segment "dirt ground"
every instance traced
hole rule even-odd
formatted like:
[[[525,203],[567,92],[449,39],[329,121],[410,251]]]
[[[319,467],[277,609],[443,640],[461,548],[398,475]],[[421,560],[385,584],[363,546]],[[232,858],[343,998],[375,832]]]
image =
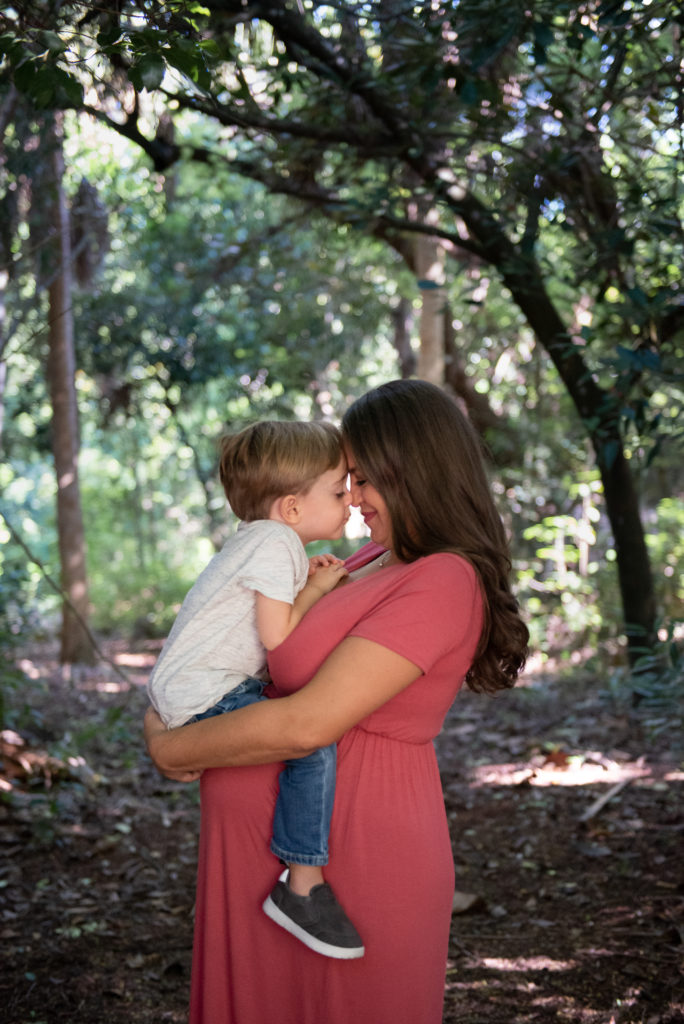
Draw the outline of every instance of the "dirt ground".
[[[661,719],[655,734],[644,721],[603,697],[604,682],[588,674],[566,677],[530,673],[516,690],[493,699],[463,693],[454,704],[438,746],[458,880],[445,997],[445,1024],[671,1024],[684,1021],[684,827],[682,737],[676,723]],[[111,643],[105,650],[111,661],[64,679],[50,648],[24,652],[19,662],[30,681],[7,694],[0,798],[0,1021],[4,1024],[157,1024],[186,1021],[191,949],[194,874],[199,817],[196,786],[183,787],[161,779],[141,749],[139,726],[145,704],[144,684],[157,649]]]

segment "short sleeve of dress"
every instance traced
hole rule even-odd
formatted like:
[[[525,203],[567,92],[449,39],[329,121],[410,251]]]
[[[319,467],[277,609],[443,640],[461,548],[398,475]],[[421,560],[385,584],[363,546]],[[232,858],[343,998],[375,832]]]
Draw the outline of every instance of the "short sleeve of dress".
[[[457,647],[470,646],[475,650],[482,626],[482,599],[475,572],[466,561],[457,555],[445,553],[428,556],[410,566],[397,569],[397,584],[388,587],[384,598],[359,621],[349,634],[376,642],[413,662],[425,673],[438,661]]]

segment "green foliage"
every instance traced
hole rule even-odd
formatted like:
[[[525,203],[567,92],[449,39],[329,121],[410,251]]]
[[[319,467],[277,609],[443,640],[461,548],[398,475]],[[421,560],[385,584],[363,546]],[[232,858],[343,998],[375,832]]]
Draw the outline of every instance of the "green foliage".
[[[162,432],[154,436],[154,421],[149,416],[142,430],[136,422],[108,432],[108,446],[83,450],[82,491],[84,511],[88,524],[90,593],[95,628],[104,632],[121,629],[142,631],[142,635],[163,636],[187,590],[214,551],[204,531],[205,517],[200,489],[192,465],[192,453],[175,448]]]
[[[647,538],[654,565],[660,568],[656,578],[656,585],[659,598],[659,605],[663,610],[663,615],[666,620],[675,620],[681,612],[682,602],[684,595],[684,501],[676,498],[664,498],[658,504],[654,512],[649,515],[647,522]]]
[[[660,643],[658,648],[644,656],[635,667],[635,671],[617,670],[609,678],[609,685],[603,697],[619,710],[639,720],[650,738],[661,734],[680,735],[684,725],[684,650],[682,643],[684,622],[680,621],[669,621],[660,630]]]
[[[82,84],[109,136],[90,116],[69,118],[68,171],[72,193],[85,173],[110,210],[111,250],[96,288],[75,296],[83,440],[82,480],[87,515],[92,596],[99,629],[143,620],[159,631],[229,524],[215,479],[215,439],[223,430],[262,416],[338,416],[352,396],[397,372],[389,316],[401,296],[419,302],[419,289],[399,261],[421,210],[431,208],[451,251],[446,284],[457,345],[469,381],[500,419],[487,438],[497,466],[494,482],[514,541],[516,567],[536,646],[548,654],[573,651],[615,632],[620,600],[614,574],[616,551],[588,438],[609,468],[623,451],[640,493],[661,611],[672,616],[682,595],[682,493],[681,149],[673,57],[678,11],[671,2],[576,5],[465,0],[456,6],[413,5],[397,18],[377,5],[252,5],[227,18],[223,4],[129,4],[123,21],[115,8],[62,4],[39,19],[27,9],[3,17],[1,89],[11,81],[32,104],[79,107]],[[49,412],[41,380],[40,307],[15,202],[7,308],[23,311],[9,344],[6,445],[15,480],[45,477]],[[538,315],[540,298],[549,300],[563,327],[563,351],[580,362],[573,399]],[[31,176],[30,151],[18,123],[6,132],[8,203]],[[54,561],[53,528],[45,489],[28,510],[41,558]],[[598,398],[578,411],[577,397],[594,387]],[[121,116],[111,120],[107,90],[121,102]],[[543,285],[530,301],[533,278]]]
[[[52,110],[80,106],[83,101],[83,87],[76,77],[58,63],[59,58],[64,56],[67,50],[67,44],[57,32],[38,30],[33,35],[31,40],[15,35],[14,31],[7,31],[0,35],[0,55],[5,66],[9,65],[14,83],[20,91],[26,95],[38,110]]]
[[[15,695],[21,695],[26,682],[23,671],[16,667],[16,652],[28,639],[41,637],[54,626],[56,603],[54,592],[46,584],[40,567],[15,540],[16,533],[36,558],[46,555],[45,531],[52,528],[50,505],[40,513],[45,481],[42,471],[35,466],[25,465],[17,467],[17,476],[7,464],[0,467],[0,487],[3,491],[0,506],[0,657],[3,667],[0,677],[0,728],[17,726],[9,711]]]
[[[261,417],[339,415],[350,389],[357,391],[381,372],[396,375],[385,315],[398,290],[390,259],[376,246],[296,220],[296,235],[284,205],[271,202],[262,188],[245,189],[226,179],[200,172],[185,173],[173,205],[163,204],[131,147],[112,146],[112,135],[74,130],[66,147],[72,165],[99,185],[100,196],[111,205],[110,230],[115,240],[95,289],[74,294],[81,424],[80,480],[87,531],[90,595],[95,629],[105,632],[123,629],[154,636],[164,634],[189,586],[233,526],[216,473],[216,442],[221,433]],[[4,440],[8,454],[4,493],[37,557],[57,578],[50,464],[44,461],[50,446],[36,443],[49,429],[49,408],[39,370],[40,355],[22,322],[13,340],[11,370],[5,397],[7,417]],[[34,586],[25,599],[38,625],[55,607],[55,599],[35,565],[29,569]],[[6,549],[21,567],[27,559],[8,542]],[[21,628],[24,640],[30,635],[25,620]]]

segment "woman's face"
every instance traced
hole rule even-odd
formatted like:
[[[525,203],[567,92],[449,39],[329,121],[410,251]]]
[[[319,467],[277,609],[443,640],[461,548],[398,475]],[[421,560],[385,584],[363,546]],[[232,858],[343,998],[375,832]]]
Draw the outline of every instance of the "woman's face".
[[[360,468],[356,466],[353,452],[347,447],[346,451],[350,480],[351,503],[359,508],[365,522],[370,531],[371,540],[388,549],[393,549],[391,522],[389,511],[383,498],[373,485],[365,479]]]

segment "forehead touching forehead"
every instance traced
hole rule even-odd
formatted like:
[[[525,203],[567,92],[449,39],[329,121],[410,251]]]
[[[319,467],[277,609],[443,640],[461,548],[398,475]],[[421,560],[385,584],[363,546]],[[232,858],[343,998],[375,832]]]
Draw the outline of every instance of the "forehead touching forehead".
[[[359,472],[358,461],[348,441],[346,439],[343,444],[344,462],[345,462],[346,472],[350,474],[355,474]]]
[[[344,455],[338,464],[331,472],[331,474],[336,484],[343,484],[346,482],[349,472],[348,463],[346,458]]]
[[[318,481],[337,486],[345,481],[348,475],[347,461],[343,456],[336,465],[330,467],[317,476]]]

